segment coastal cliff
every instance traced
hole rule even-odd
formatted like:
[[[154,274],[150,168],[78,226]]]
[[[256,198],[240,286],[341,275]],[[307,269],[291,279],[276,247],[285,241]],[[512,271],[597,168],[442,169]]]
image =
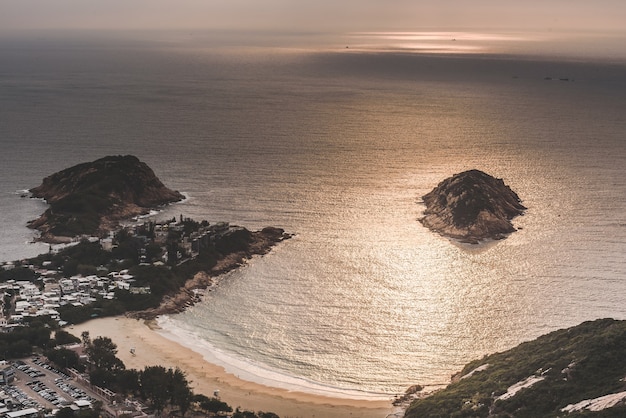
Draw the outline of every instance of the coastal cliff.
[[[455,175],[442,181],[430,192],[423,196],[423,201],[426,206],[424,217],[419,220],[426,227],[445,236],[470,243],[476,243],[485,239],[501,239],[516,230],[511,222],[514,217],[523,214],[525,208],[517,194],[504,184],[503,179],[497,179],[479,170],[470,170]]]
[[[184,199],[183,195],[164,186],[149,166],[132,155],[125,156],[108,156],[92,162],[83,163],[63,170],[44,178],[42,184],[30,190],[34,198],[44,198],[50,206],[38,219],[29,222],[28,226],[41,232],[41,241],[57,242],[81,235],[103,235],[115,227],[120,220],[147,213],[153,208]]]

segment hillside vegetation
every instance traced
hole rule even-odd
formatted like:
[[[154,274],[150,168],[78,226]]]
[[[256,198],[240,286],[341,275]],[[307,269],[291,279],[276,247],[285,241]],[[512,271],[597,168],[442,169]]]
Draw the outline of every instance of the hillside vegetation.
[[[626,417],[626,322],[609,319],[601,319],[551,333],[502,353],[493,354],[469,363],[447,388],[428,397],[414,402],[405,413],[405,418],[470,417],[513,417],[517,418],[558,417]]]

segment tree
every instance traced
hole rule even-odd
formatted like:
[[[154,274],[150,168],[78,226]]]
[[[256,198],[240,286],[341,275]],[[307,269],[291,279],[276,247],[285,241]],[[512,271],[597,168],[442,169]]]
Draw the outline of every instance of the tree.
[[[23,339],[21,339],[8,345],[6,351],[6,358],[13,358],[26,357],[32,353],[32,347],[30,343]]]
[[[54,341],[56,345],[62,345],[75,343],[79,343],[81,340],[77,337],[70,333],[64,330],[57,330],[55,333]]]
[[[112,384],[116,382],[116,376],[114,372],[107,369],[101,368],[97,368],[92,370],[89,374],[89,379],[91,384],[101,387],[108,388],[112,388]]]
[[[84,276],[95,275],[98,273],[97,267],[93,265],[87,264],[81,264],[79,263],[76,268],[77,274]]]
[[[184,416],[190,406],[192,400],[193,394],[190,388],[184,372],[177,367],[173,372],[170,368],[167,373],[170,375],[170,403],[179,407],[182,415]]]
[[[97,416],[100,416],[100,412],[102,411],[103,406],[103,402],[99,400],[94,400],[92,403],[92,409],[95,413],[96,411]]]
[[[117,347],[109,337],[97,337],[86,347],[86,352],[93,366],[97,369],[105,369],[110,371],[123,370],[125,367],[122,361],[116,357],[117,351]]]
[[[169,382],[168,371],[162,366],[148,366],[141,372],[140,377],[141,391],[144,398],[150,400],[150,401],[157,412],[160,413],[166,405],[168,400],[171,397],[169,391],[170,387]]]
[[[91,340],[90,336],[89,331],[83,331],[81,334],[81,338],[82,342],[85,347],[89,347],[91,344]]]
[[[74,417],[74,413],[72,409],[68,407],[65,407],[61,409],[56,415],[57,418],[72,418]]]
[[[79,357],[77,353],[71,350],[64,348],[59,348],[48,350],[44,353],[47,358],[59,368],[79,368]]]
[[[204,411],[211,413],[228,412],[232,412],[232,408],[226,403],[216,398],[209,398],[202,394],[197,394],[193,396],[193,400],[198,406],[198,407]]]
[[[50,344],[50,336],[51,332],[44,322],[34,321],[29,324],[29,326],[22,329],[19,333],[32,345],[43,348],[47,348]],[[12,334],[17,334],[14,330]]]
[[[75,276],[78,272],[78,265],[79,263],[77,259],[72,258],[65,261],[63,265],[63,273],[65,277]]]
[[[124,395],[131,393],[135,393],[139,392],[140,386],[139,380],[140,378],[140,373],[135,369],[127,369],[125,370],[119,370],[116,374],[116,381],[115,385],[117,391]]]
[[[148,262],[150,262],[157,259],[160,259],[163,251],[161,246],[152,242],[145,247],[146,251],[146,258]]]

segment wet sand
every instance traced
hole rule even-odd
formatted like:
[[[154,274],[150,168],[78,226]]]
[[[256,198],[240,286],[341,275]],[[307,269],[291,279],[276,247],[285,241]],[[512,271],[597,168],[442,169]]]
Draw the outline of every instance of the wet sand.
[[[156,323],[122,317],[96,319],[73,327],[67,330],[80,338],[82,331],[89,331],[91,339],[101,336],[109,337],[118,347],[117,355],[128,368],[142,369],[147,366],[161,365],[167,368],[178,367],[185,372],[194,392],[212,396],[215,390],[219,390],[220,398],[234,408],[240,407],[247,410],[274,412],[282,418],[311,418],[316,417],[335,418],[384,418],[398,410],[391,405],[391,401],[361,400],[328,397],[270,387],[242,380],[232,374],[227,373],[222,367],[207,362],[202,355],[167,338],[159,333]],[[131,348],[135,348],[135,356],[131,352]]]

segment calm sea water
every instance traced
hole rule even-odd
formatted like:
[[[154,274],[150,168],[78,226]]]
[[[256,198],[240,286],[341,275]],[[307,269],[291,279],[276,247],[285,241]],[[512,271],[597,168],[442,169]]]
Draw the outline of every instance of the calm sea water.
[[[186,193],[190,199],[167,209],[160,217],[182,214],[215,222],[224,220],[254,229],[269,225],[282,227],[297,235],[268,254],[223,277],[218,288],[186,313],[161,319],[164,329],[239,376],[273,385],[345,396],[388,396],[413,384],[442,385],[469,360],[508,348],[552,330],[603,317],[626,319],[626,70],[622,60],[534,56],[528,44],[524,55],[494,55],[476,48],[452,50],[448,43],[426,55],[422,46],[400,51],[384,43],[353,45],[369,35],[359,34],[316,49],[307,41],[283,47],[277,37],[244,49],[235,37],[180,35],[157,38],[64,35],[58,37],[10,36],[0,39],[0,175],[0,260],[13,260],[47,250],[47,246],[26,244],[35,235],[24,224],[45,210],[45,203],[20,197],[21,190],[38,185],[44,176],[71,165],[111,154],[133,154],[149,164],[166,185]],[[502,241],[475,246],[459,244],[429,232],[417,221],[424,209],[419,198],[449,175],[476,167],[504,180],[522,199],[529,211],[514,222],[520,230]],[[482,45],[479,37],[470,46]]]

